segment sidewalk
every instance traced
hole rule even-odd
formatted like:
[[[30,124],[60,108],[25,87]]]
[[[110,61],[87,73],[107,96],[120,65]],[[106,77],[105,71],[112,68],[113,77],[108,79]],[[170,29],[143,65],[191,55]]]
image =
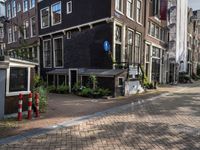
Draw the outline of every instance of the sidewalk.
[[[29,131],[31,131],[37,129],[44,129],[50,126],[58,125],[59,124],[63,122],[71,120],[79,117],[93,114],[97,112],[99,112],[118,106],[124,105],[133,102],[131,101],[136,101],[139,99],[146,99],[150,97],[152,97],[164,92],[164,91],[161,92],[157,90],[153,91],[148,92],[141,94],[135,95],[128,97],[124,98],[112,99],[94,99],[84,98],[73,95],[67,95],[49,94],[48,107],[48,109],[46,113],[41,114],[39,119],[34,119],[30,121],[26,119],[25,120],[26,116],[24,118],[22,122],[17,122],[15,118],[9,119],[7,120],[5,124],[5,121],[0,121],[0,139],[20,134],[23,134]]]

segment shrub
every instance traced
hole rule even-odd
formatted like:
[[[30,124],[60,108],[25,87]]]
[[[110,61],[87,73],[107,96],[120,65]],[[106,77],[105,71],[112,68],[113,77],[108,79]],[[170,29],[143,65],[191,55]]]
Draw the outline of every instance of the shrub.
[[[144,87],[148,89],[154,89],[154,87],[153,83],[147,82],[145,84],[144,82]]]
[[[45,86],[39,86],[41,87],[37,87],[34,91],[34,93],[39,93],[39,104],[40,112],[45,112],[47,108],[47,96],[48,92],[47,88],[43,87]],[[35,105],[35,98],[33,98],[34,102]]]
[[[48,86],[47,88],[49,93],[56,93],[56,88],[53,84],[52,86]]]
[[[78,82],[73,86],[72,90],[75,94],[76,93],[80,92],[82,87],[81,86],[80,82]]]
[[[93,90],[90,88],[83,88],[79,93],[78,95],[85,97],[91,97],[92,96]]]
[[[182,83],[191,83],[191,81],[192,83],[191,78],[187,73],[183,72],[181,73],[179,73],[179,82]]]
[[[69,87],[66,85],[62,84],[62,85],[57,86],[56,93],[61,94],[65,94],[69,93]]]

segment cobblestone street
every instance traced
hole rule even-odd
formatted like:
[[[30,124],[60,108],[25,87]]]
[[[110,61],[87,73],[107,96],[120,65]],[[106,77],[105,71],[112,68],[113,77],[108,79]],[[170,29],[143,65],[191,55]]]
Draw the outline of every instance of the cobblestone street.
[[[164,94],[160,97],[153,99],[143,100],[137,103],[132,103],[128,109],[119,109],[115,112],[94,118],[75,126],[70,127],[66,127],[49,132],[46,134],[9,144],[0,146],[1,150],[8,149],[17,150],[27,150],[29,149],[34,150],[45,149],[52,150],[56,149],[77,150],[129,150],[127,149],[136,150],[159,149],[195,150],[200,150],[200,89],[199,84],[190,85],[192,87],[183,87],[175,88],[174,92],[170,92],[169,94]]]

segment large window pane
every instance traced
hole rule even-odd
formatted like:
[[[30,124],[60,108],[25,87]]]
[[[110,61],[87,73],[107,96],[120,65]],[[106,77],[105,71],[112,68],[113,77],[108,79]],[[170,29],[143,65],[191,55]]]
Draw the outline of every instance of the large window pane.
[[[127,55],[129,63],[130,64],[134,63],[133,62],[134,54],[133,49],[134,51],[133,46],[133,40],[134,32],[130,30],[128,30],[128,35],[127,33],[128,37],[128,44],[127,48],[128,50]]]
[[[9,91],[12,92],[25,91],[29,90],[27,89],[28,85],[28,70],[27,68],[23,68],[11,67],[10,70],[10,82]]]
[[[53,25],[57,24],[61,22],[61,2],[60,2],[58,3],[57,3],[53,5],[52,6],[52,23]]]
[[[63,65],[63,43],[62,38],[56,38],[58,39],[54,39],[54,47],[55,61],[55,67],[62,67]]]
[[[44,54],[43,52],[44,57],[43,55],[44,63],[44,67],[51,67],[52,66],[51,57],[52,59],[51,54],[51,41],[49,40],[45,41],[43,43],[43,48]]]
[[[46,8],[42,10],[41,13],[41,28],[49,27],[49,8]]]

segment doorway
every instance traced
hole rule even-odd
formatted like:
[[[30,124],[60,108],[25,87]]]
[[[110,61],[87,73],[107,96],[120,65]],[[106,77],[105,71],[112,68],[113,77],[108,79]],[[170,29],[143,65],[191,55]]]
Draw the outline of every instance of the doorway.
[[[152,58],[152,81],[157,82],[161,81],[160,80],[160,59]]]
[[[71,94],[72,90],[72,89],[74,86],[78,81],[78,69],[69,69],[69,91]]]

